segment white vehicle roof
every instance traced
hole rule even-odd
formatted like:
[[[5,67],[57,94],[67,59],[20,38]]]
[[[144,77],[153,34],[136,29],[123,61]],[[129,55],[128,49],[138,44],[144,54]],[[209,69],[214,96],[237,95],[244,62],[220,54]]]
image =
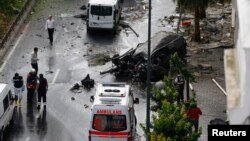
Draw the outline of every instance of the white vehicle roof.
[[[8,84],[0,83],[0,92],[2,92],[5,88],[7,85]]]
[[[0,95],[1,93],[0,98],[2,95],[2,93],[7,93],[4,91],[8,91],[7,86],[7,84],[1,83],[0,84]]]
[[[96,94],[94,99],[94,103],[93,106],[96,105],[120,105],[127,106],[129,101],[129,94],[130,86],[124,83],[106,83],[102,84],[98,83],[97,85]]]
[[[109,5],[115,5],[116,4],[118,0],[89,0],[89,4],[93,5],[96,4]]]

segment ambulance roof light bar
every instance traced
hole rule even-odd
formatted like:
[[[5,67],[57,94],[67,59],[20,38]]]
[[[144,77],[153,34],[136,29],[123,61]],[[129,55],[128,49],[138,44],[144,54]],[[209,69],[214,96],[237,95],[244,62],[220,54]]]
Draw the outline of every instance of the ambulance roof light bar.
[[[103,87],[125,87],[126,84],[124,83],[105,83],[101,85],[103,85]]]
[[[103,104],[120,104],[121,100],[122,99],[110,98],[100,98],[100,100],[102,103]]]
[[[100,93],[99,97],[100,96],[105,97],[124,97],[125,95],[126,94],[120,93],[116,94],[118,93]]]

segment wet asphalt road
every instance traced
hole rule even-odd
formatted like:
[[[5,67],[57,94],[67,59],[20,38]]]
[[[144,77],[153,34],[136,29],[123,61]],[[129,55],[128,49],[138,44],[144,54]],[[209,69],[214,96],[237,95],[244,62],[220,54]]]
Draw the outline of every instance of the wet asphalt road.
[[[86,34],[85,21],[79,18],[75,18],[74,15],[79,15],[85,11],[78,9],[87,1],[77,0],[50,0],[50,3],[42,4],[44,9],[35,11],[35,13],[24,26],[22,31],[10,50],[8,59],[6,65],[1,73],[1,82],[11,83],[11,79],[15,72],[18,72],[26,78],[27,74],[31,69],[30,63],[30,56],[34,47],[39,47],[38,57],[39,59],[39,73],[44,73],[49,83],[47,107],[46,111],[43,109],[37,110],[35,104],[31,106],[26,106],[26,90],[25,90],[21,108],[16,108],[14,115],[14,124],[5,132],[4,140],[9,141],[77,141],[87,140],[90,114],[90,106],[89,97],[95,93],[95,89],[88,90],[82,89],[78,92],[74,93],[69,90],[73,85],[81,80],[88,74],[97,82],[113,82],[117,81],[114,76],[110,74],[100,75],[100,72],[111,68],[111,63],[101,64],[96,64],[94,59],[98,56],[105,54],[111,56],[115,53],[122,53],[138,44],[147,40],[147,15],[141,15],[140,18],[131,18],[134,16],[128,15],[125,19],[140,36],[136,37],[131,31],[123,29],[114,36],[107,32],[97,32],[91,35]],[[171,30],[171,27],[162,26],[159,19],[169,15],[174,14],[174,5],[172,0],[163,1],[153,1],[153,7],[158,7],[152,9],[152,35],[161,30]],[[144,88],[133,85],[136,96],[140,98],[140,104],[135,106],[137,118],[139,123],[145,123],[146,103]],[[47,16],[53,14],[57,24],[54,36],[54,44],[50,47],[47,32],[44,27]],[[138,125],[137,130],[137,140],[144,140],[142,130]],[[132,0],[126,5],[132,5],[136,3]],[[76,100],[70,100],[73,96]],[[166,11],[163,14],[162,10]]]

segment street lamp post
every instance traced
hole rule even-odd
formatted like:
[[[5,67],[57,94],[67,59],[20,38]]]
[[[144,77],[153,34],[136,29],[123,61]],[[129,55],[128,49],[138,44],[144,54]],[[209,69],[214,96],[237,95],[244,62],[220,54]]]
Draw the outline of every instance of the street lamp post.
[[[147,133],[146,137],[146,141],[150,141],[150,136],[147,134],[150,133],[150,97],[151,87],[150,78],[151,62],[151,54],[150,56],[151,50],[151,0],[149,0],[149,4],[148,21],[148,52],[147,69],[147,91],[146,112],[146,133]]]

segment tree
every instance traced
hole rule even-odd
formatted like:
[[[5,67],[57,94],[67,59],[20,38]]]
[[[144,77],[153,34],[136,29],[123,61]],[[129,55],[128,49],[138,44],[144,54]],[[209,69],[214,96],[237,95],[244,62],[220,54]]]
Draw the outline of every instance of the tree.
[[[180,9],[181,12],[182,10],[194,12],[194,22],[195,22],[194,37],[195,41],[200,42],[200,22],[199,24],[200,20],[200,9],[205,9],[208,5],[209,0],[177,0],[177,4],[179,5]]]
[[[194,126],[193,122],[188,119],[186,113],[188,107],[190,102],[194,102],[196,98],[192,97],[189,101],[180,104],[176,104],[178,93],[177,89],[173,83],[172,75],[176,73],[173,72],[179,72],[183,73],[185,77],[189,78],[193,81],[191,73],[187,70],[186,66],[183,62],[178,56],[176,52],[175,54],[171,55],[171,71],[168,75],[164,77],[163,82],[164,82],[164,86],[160,88],[152,87],[152,99],[156,104],[150,108],[156,113],[152,117],[153,120],[151,124],[152,132],[146,134],[150,136],[151,141],[197,141],[201,134],[201,128],[197,131],[193,130],[193,126]],[[142,126],[144,130],[145,132],[145,126]]]
[[[195,76],[189,71],[187,66],[185,62],[187,61],[185,60],[181,60],[177,53],[173,53],[175,54],[171,55],[170,64],[170,74],[172,75],[176,75],[176,73],[180,73],[184,78],[186,81],[186,88],[187,100],[189,100],[189,82],[192,81],[190,82],[195,82],[196,80],[195,81]]]
[[[165,85],[163,89],[153,88],[153,93],[152,100],[154,100],[156,104],[156,105],[151,108],[157,113],[152,116],[153,120],[151,124],[153,130],[151,133],[147,133],[150,135],[151,141],[197,141],[201,134],[201,128],[197,131],[193,130],[193,123],[187,118],[186,111],[189,105],[189,102],[194,101],[193,98],[185,103],[179,104],[178,105],[175,103],[178,93],[177,89],[175,87],[172,82],[171,76],[166,76],[163,81],[164,81]]]

